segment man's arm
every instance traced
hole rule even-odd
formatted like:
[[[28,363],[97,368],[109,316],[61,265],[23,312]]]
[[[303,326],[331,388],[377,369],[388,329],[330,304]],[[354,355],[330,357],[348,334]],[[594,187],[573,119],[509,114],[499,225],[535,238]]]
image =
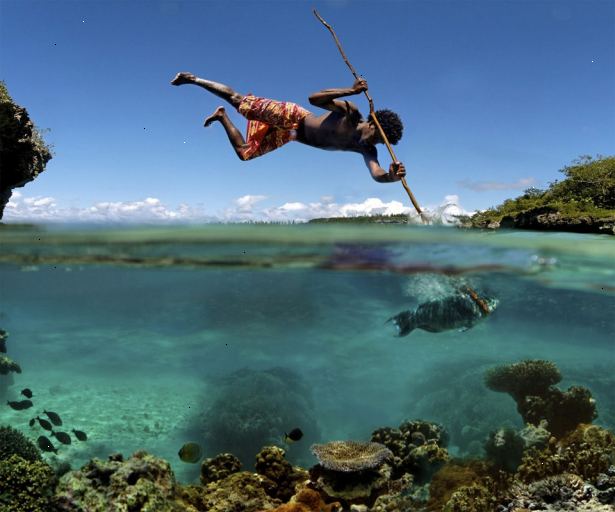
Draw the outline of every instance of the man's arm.
[[[341,101],[336,99],[345,96],[356,95],[368,89],[367,82],[363,79],[356,79],[352,87],[348,88],[326,89],[313,94],[308,98],[311,104],[328,110],[346,115],[360,115],[358,108],[354,103],[346,100]]]
[[[383,169],[380,165],[377,158],[377,151],[375,147],[373,150],[363,153],[364,160],[368,168],[373,179],[380,183],[387,183],[399,181],[404,177],[406,173],[404,164],[400,162],[392,162],[388,172]]]

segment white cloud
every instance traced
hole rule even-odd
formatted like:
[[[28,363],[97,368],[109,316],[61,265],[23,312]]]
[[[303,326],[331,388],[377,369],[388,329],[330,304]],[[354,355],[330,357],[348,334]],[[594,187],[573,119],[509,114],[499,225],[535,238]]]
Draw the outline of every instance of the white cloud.
[[[135,201],[101,201],[85,208],[65,207],[59,205],[53,197],[25,197],[19,192],[14,192],[5,210],[4,220],[10,222],[77,222],[112,223],[220,222],[218,221],[235,222],[260,221],[268,222],[304,222],[314,218],[327,217],[350,217],[380,214],[388,215],[405,214],[412,220],[417,221],[418,217],[413,208],[398,201],[384,202],[381,198],[371,197],[361,202],[347,203],[337,203],[333,196],[324,196],[315,202],[288,201],[276,206],[261,205],[268,197],[260,195],[244,195],[234,200],[232,206],[224,210],[219,214],[208,213],[201,207],[196,207],[183,203],[175,207],[166,206],[160,199],[151,197]],[[460,205],[458,195],[445,196],[444,201],[438,205],[424,207],[425,214],[436,223],[447,224],[456,223],[455,216],[473,213],[465,211]]]
[[[478,192],[497,190],[523,190],[532,186],[536,183],[536,179],[532,177],[522,178],[515,182],[480,181],[462,180],[457,183],[462,187]]]

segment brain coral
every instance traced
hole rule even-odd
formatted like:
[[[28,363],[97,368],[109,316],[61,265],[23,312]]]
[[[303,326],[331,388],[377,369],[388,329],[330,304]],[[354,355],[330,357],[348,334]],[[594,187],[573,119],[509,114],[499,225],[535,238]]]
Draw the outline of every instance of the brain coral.
[[[554,363],[543,360],[525,360],[518,363],[507,365],[498,366],[487,371],[485,375],[485,383],[488,388],[494,391],[509,393],[517,402],[528,396],[543,396],[551,386],[561,381],[561,375],[557,367]]]
[[[372,469],[382,464],[385,460],[393,457],[392,452],[382,444],[373,442],[341,441],[334,441],[324,444],[315,444],[311,446],[311,451],[317,458],[322,466],[333,471],[348,472],[363,471],[361,470]]]

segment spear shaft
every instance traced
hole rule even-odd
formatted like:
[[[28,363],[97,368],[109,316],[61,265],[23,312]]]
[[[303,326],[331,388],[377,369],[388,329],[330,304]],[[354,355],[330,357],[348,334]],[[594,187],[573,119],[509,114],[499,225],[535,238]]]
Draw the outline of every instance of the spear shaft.
[[[370,109],[370,114],[388,150],[390,155],[394,162],[398,161],[394,152],[383,129],[376,116],[373,101],[367,90],[363,91],[368,101]],[[313,13],[318,19],[329,31],[333,37],[337,47],[341,54],[343,59],[357,81],[360,77],[346,56],[339,40],[333,28],[320,16],[318,12],[314,8]],[[427,221],[407,183],[404,176],[400,180],[415,209],[420,216],[424,223]]]

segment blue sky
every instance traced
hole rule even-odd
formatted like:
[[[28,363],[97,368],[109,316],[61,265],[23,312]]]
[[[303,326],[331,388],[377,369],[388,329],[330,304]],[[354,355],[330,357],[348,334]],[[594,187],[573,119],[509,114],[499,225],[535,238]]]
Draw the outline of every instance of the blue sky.
[[[474,210],[494,205],[532,185],[542,187],[560,176],[557,171],[581,154],[615,154],[615,1],[526,1],[272,1],[254,2],[210,1],[59,1],[0,0],[0,73],[15,101],[27,108],[38,127],[51,129],[46,137],[55,147],[55,156],[43,174],[18,192],[4,220],[40,216],[78,217],[88,211],[104,216],[118,212],[176,212],[179,218],[199,217],[236,218],[304,218],[318,214],[349,214],[411,206],[401,184],[380,184],[372,180],[359,154],[317,150],[295,142],[250,163],[238,161],[220,125],[204,129],[201,123],[222,101],[197,87],[169,85],[176,72],[184,71],[229,84],[237,90],[299,103],[316,112],[306,98],[319,89],[351,86],[353,79],[327,30],[312,16],[313,7],[334,27],[352,64],[368,81],[376,107],[398,111],[405,124],[404,138],[393,149],[407,168],[410,187],[423,207],[440,205],[445,196],[456,195],[464,210]],[[384,146],[379,147],[380,164],[387,168],[390,160]],[[353,98],[364,113],[369,110],[364,95]],[[245,120],[229,108],[233,120],[244,132]]]

